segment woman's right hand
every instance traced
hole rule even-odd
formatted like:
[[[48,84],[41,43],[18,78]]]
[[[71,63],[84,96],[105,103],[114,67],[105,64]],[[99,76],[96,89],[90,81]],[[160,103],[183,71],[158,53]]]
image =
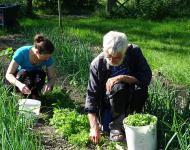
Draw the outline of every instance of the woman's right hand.
[[[25,94],[31,94],[31,90],[28,88],[26,84],[21,83],[21,84],[18,85],[20,86],[17,86],[22,93]]]
[[[91,128],[90,131],[90,136],[89,134],[90,138],[90,139],[93,143],[98,144],[100,142],[100,138],[101,138],[100,132],[98,128]]]

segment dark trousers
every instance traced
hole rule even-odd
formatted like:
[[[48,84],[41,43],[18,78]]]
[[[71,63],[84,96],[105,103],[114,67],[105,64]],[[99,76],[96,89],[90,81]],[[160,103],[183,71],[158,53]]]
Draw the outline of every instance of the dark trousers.
[[[129,85],[125,83],[118,83],[114,85],[111,92],[110,93],[106,93],[105,99],[105,103],[102,108],[101,112],[101,116],[102,120],[103,130],[108,131],[111,129],[121,129],[122,127],[122,122],[125,117],[129,114],[136,112],[138,112],[136,113],[142,112],[145,102],[148,97],[148,87],[139,87],[135,85]]]
[[[16,76],[17,80],[18,80],[23,83],[27,85],[31,91],[31,94],[29,95],[23,95],[26,96],[29,98],[31,98],[34,94],[37,97],[39,97],[39,95],[45,83],[45,81],[46,73],[42,70],[37,70],[27,71],[23,69],[19,71],[16,74]]]

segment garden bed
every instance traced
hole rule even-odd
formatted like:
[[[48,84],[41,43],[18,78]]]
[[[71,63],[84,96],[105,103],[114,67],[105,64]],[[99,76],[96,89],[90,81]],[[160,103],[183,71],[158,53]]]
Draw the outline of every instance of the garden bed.
[[[153,113],[160,114],[159,119],[165,121],[164,119],[169,116],[173,116],[173,110],[171,110],[170,104],[174,102],[175,101],[176,108],[180,111],[182,110],[189,109],[189,98],[188,88],[172,84],[172,82],[171,82],[165,78],[162,74],[159,73],[154,76],[153,82],[160,81],[161,81],[161,84],[157,87],[151,86],[151,99],[153,99],[156,104],[149,105],[152,106],[156,106],[154,107],[150,107],[149,111],[152,111]],[[53,126],[49,125],[49,118],[52,116],[50,112],[50,116],[49,116],[39,120],[38,124],[34,127],[36,133],[41,135],[42,139],[42,144],[46,150],[54,149],[79,149],[72,145],[67,142],[62,136],[55,132],[55,128]],[[79,112],[83,112],[83,108],[85,96],[85,94],[80,92],[75,89],[75,87],[71,87],[69,83],[67,82],[63,82],[65,81],[63,77],[59,77],[56,82],[61,87],[63,92],[60,93],[66,93],[69,97],[71,100],[79,102],[81,111]],[[25,39],[23,35],[9,35],[1,37],[0,38],[0,49],[5,49],[9,47],[13,47],[15,49],[23,45],[27,44],[27,41],[23,40],[24,39]],[[165,124],[160,122],[161,126],[162,125],[159,129],[165,129],[170,130],[169,132],[165,130],[159,131],[159,133],[166,135],[165,139],[163,135],[158,135],[163,138],[158,139],[160,140],[164,140],[166,139],[168,140],[173,136],[176,131],[171,129],[167,126],[165,126],[169,124],[167,123],[172,123],[172,118],[168,118],[171,120]],[[42,115],[47,115],[47,111],[48,112],[52,111],[50,107],[48,107],[42,111]],[[91,144],[85,149],[95,149],[95,145]],[[180,129],[184,126],[179,126],[177,129],[182,130]],[[176,102],[180,102],[179,106]],[[165,88],[169,90],[168,91],[163,89]],[[167,146],[165,145],[161,145],[162,147]],[[2,60],[0,61],[4,62],[6,61]],[[176,141],[172,143],[178,143]],[[46,103],[49,101],[47,99]],[[62,99],[65,100],[65,97]],[[178,123],[179,124],[175,123],[180,125],[179,121]],[[175,95],[170,95],[173,94]]]

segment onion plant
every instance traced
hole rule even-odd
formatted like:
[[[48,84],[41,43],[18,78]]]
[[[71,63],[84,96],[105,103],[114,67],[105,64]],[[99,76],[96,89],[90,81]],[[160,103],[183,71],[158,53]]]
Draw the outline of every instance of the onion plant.
[[[32,127],[33,123],[28,120],[23,119],[23,116],[19,114],[17,101],[19,97],[11,94],[11,91],[5,88],[1,81],[0,83],[0,94],[1,92],[0,99],[0,145],[0,149],[7,150],[24,150],[28,149],[33,150],[38,150],[42,149],[42,147],[40,143],[40,138],[39,138],[35,135],[33,130]]]
[[[182,110],[179,111],[180,108],[176,107],[176,99],[179,98],[177,94],[177,90],[174,88],[168,87],[158,80],[156,80],[151,83],[151,85],[149,89],[149,98],[147,102],[145,110],[149,113],[154,115],[157,116],[158,120],[158,142],[159,148],[162,148],[166,150],[181,149],[185,150],[190,148],[190,144],[190,125],[189,127],[190,122],[187,118],[188,115],[189,117],[189,112]]]

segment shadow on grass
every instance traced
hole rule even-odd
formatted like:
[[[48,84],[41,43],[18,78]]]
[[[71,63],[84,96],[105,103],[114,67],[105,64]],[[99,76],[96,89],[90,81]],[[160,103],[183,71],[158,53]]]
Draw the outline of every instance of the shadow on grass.
[[[135,36],[136,36],[141,39],[147,40],[151,40],[160,41],[161,43],[170,44],[175,44],[180,46],[189,47],[190,45],[190,43],[187,43],[188,39],[190,38],[190,34],[187,32],[178,30],[178,31],[173,30],[169,29],[168,32],[165,28],[164,30],[164,25],[167,24],[163,22],[163,28],[162,25],[155,22],[151,22],[146,20],[137,20],[137,21],[129,19],[130,20],[117,20],[117,18],[114,22],[114,20],[100,20],[94,21],[90,23],[87,20],[86,22],[74,21],[75,22],[71,24],[70,23],[68,27],[75,27],[81,29],[86,29],[98,32],[99,33],[104,34],[109,31],[112,30],[117,30],[123,32],[124,32],[128,35],[129,33],[132,37]],[[158,31],[154,28],[158,27],[162,29],[159,29],[164,31]],[[116,23],[119,22],[121,23]],[[177,22],[176,25],[177,27]],[[129,39],[131,38],[130,36]]]
[[[50,93],[42,96],[41,99],[41,110],[40,110],[42,114],[46,114],[47,115],[45,119],[46,120],[48,120],[53,117],[53,112],[54,108],[60,108],[65,109],[63,108],[75,109],[79,111],[80,109],[80,105],[72,100],[69,95],[66,91],[59,90],[55,90]]]
[[[61,38],[65,37],[76,38],[76,37],[81,41],[89,42],[95,45],[102,45],[102,38],[104,34],[111,30],[114,30],[124,32],[128,35],[129,41],[134,42],[145,41],[153,41],[157,43],[170,46],[171,45],[179,47],[183,47],[183,49],[179,49],[167,48],[166,52],[168,52],[188,54],[188,51],[190,44],[189,40],[190,36],[189,32],[184,30],[189,27],[185,24],[189,21],[183,21],[179,24],[178,22],[174,20],[168,21],[164,21],[160,23],[146,20],[139,19],[133,20],[135,19],[116,19],[94,18],[74,18],[64,17],[63,22],[63,27],[61,28],[58,27],[58,19],[55,17],[47,20],[47,18],[29,19],[24,19],[20,20],[21,27],[15,31],[20,32],[25,32],[25,34],[29,36],[33,35],[38,32],[43,32],[48,35],[56,35],[54,38],[58,37]],[[163,48],[164,53],[166,48]],[[161,49],[156,49],[159,50],[163,50]]]

